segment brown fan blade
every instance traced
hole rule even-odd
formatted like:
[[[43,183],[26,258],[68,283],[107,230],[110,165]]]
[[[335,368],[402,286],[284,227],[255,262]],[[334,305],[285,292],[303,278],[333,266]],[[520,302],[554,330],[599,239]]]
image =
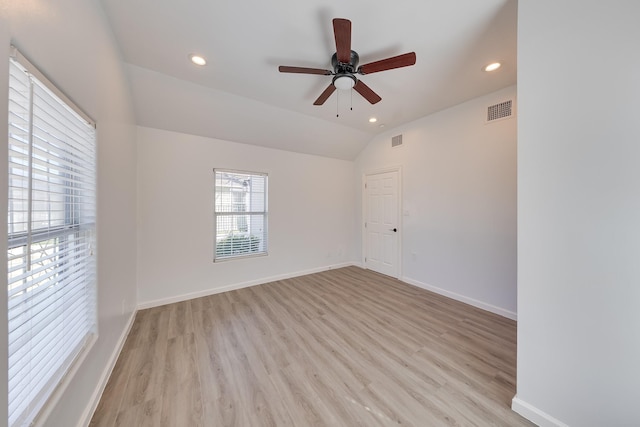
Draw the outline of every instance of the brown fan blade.
[[[334,32],[336,47],[337,58],[339,62],[349,64],[351,59],[351,21],[346,19],[336,18],[333,21]]]
[[[362,81],[358,80],[354,87],[354,89],[368,101],[372,104],[376,104],[377,102],[381,101],[382,98],[378,95],[370,88],[365,84]]]
[[[328,70],[312,68],[301,67],[285,66],[279,66],[279,71],[285,73],[294,73],[311,74],[326,75],[330,75],[333,73]]]
[[[313,105],[323,105],[325,102],[332,94],[336,89],[334,85],[330,84],[316,100]]]
[[[416,56],[415,52],[412,52],[374,62],[360,66],[358,70],[359,74],[369,74],[392,69],[415,65],[416,61]]]

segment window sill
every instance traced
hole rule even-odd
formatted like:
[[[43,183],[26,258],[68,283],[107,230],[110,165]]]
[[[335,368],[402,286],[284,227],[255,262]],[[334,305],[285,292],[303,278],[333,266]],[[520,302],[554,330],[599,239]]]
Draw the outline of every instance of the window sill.
[[[214,258],[213,261],[215,263],[225,262],[235,260],[263,257],[268,256],[268,252],[261,252],[254,254],[238,255],[220,258]]]

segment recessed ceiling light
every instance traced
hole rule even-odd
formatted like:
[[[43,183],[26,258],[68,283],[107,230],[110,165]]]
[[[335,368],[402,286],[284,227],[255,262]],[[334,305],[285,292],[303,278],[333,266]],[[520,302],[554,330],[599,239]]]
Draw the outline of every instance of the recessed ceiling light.
[[[377,118],[373,117],[372,116],[369,120],[370,123],[374,123],[377,122]]]
[[[380,128],[384,128],[386,126],[384,124],[380,124],[379,126]]]
[[[206,60],[203,56],[196,54],[191,54],[190,53],[189,58],[191,61],[193,63],[197,65],[202,66],[206,65]]]
[[[487,65],[483,68],[483,70],[489,72],[494,71],[501,67],[501,63],[499,62],[494,62]]]

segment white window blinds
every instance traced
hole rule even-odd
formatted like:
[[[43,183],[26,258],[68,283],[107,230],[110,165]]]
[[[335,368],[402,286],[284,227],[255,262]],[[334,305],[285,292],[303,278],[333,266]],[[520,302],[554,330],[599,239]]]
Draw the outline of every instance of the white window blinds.
[[[95,173],[96,141],[95,128],[49,88],[50,83],[18,54],[10,62],[8,160],[9,179],[8,198],[8,278],[9,426],[28,425],[36,416],[70,368],[94,336],[96,329],[96,272],[94,255],[96,178]]]
[[[214,260],[222,260],[244,256],[267,255],[267,175],[260,173],[231,171],[214,169],[215,180],[214,195],[215,202],[214,219],[216,234],[214,256]]]

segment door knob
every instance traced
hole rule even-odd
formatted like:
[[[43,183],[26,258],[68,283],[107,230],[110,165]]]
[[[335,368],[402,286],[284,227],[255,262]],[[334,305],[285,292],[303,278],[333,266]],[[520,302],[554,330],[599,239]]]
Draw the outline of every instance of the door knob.
[[[397,232],[397,228],[392,228],[394,229],[389,229],[389,231]]]

